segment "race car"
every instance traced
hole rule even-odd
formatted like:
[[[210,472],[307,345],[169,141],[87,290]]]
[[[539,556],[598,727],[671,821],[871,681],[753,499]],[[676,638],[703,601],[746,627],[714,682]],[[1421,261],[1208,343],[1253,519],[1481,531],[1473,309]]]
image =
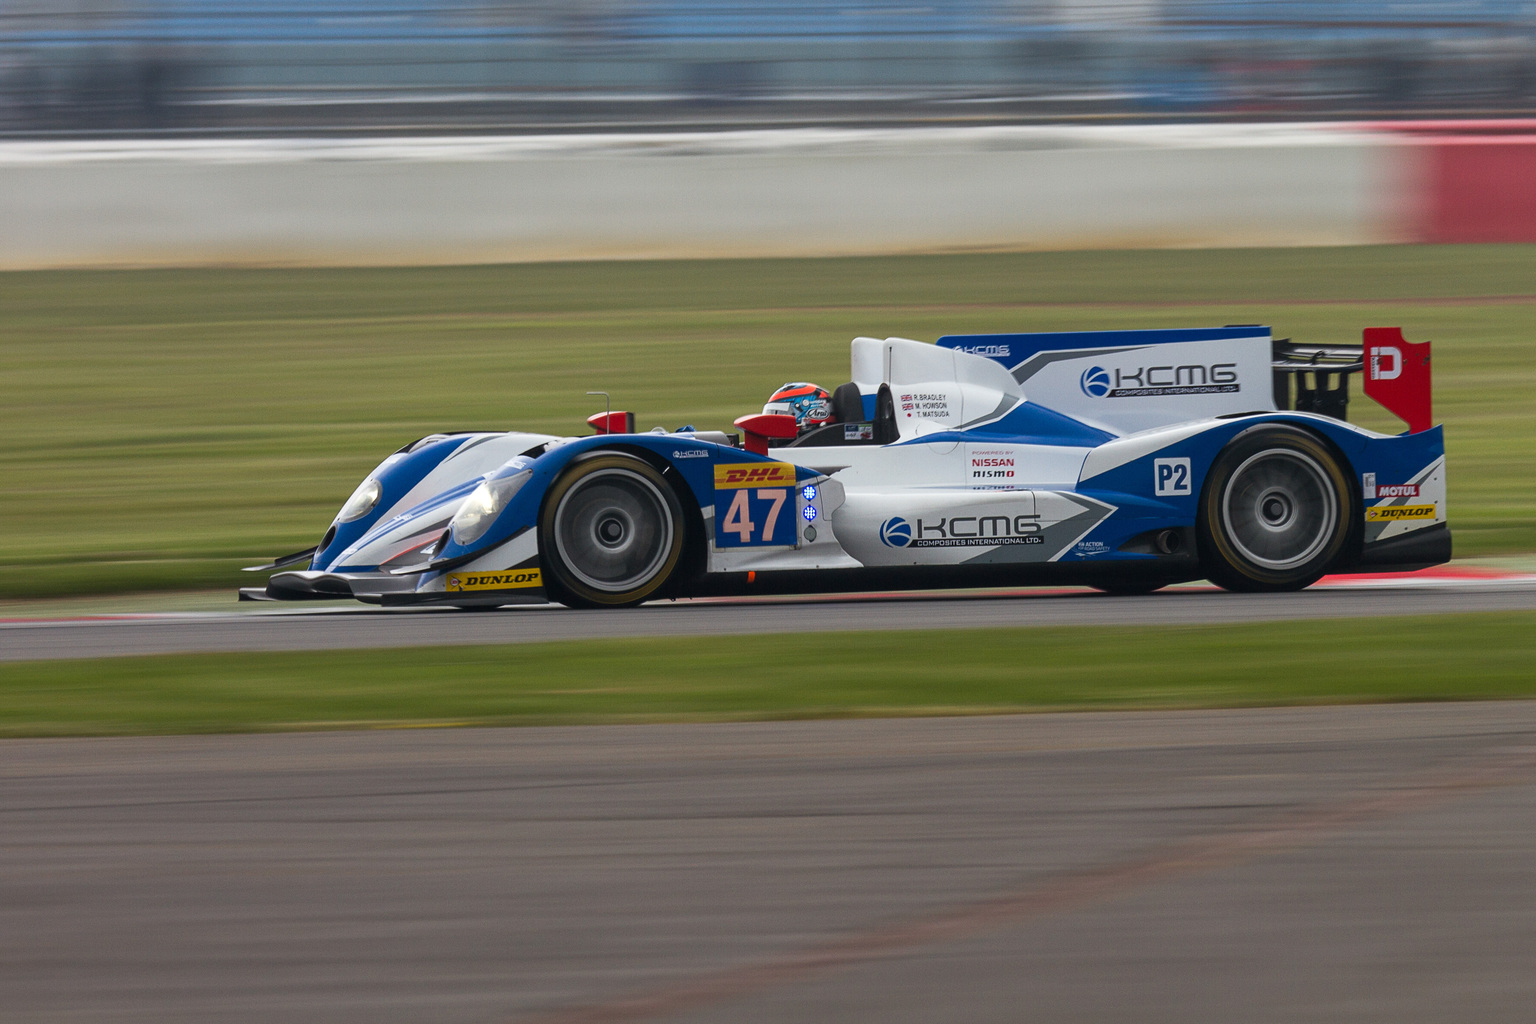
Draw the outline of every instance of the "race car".
[[[241,590],[246,600],[354,599],[373,604],[484,607],[548,601],[579,607],[620,607],[685,596],[1079,583],[1112,593],[1145,593],[1176,582],[1206,579],[1233,591],[1291,591],[1342,570],[1408,571],[1451,558],[1442,428],[1431,425],[1430,344],[1409,344],[1399,328],[1366,328],[1362,345],[1302,345],[1274,338],[1268,326],[1214,328],[946,336],[932,343],[900,338],[852,340],[852,380],[830,392],[810,383],[788,384],[729,433],[684,428],[636,433],[634,413],[605,411],[587,421],[595,433],[579,437],[508,431],[443,432],[412,441],[387,458],[352,492],[317,546],[251,569],[273,573],[265,586]],[[1350,376],[1359,373],[1366,393],[1407,423],[1395,437],[1347,423]]]

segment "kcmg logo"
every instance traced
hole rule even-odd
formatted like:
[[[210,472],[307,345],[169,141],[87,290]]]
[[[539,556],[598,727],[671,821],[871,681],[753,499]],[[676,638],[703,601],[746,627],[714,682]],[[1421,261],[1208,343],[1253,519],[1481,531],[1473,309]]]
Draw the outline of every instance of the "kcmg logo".
[[[901,517],[894,517],[885,521],[880,527],[880,538],[886,546],[901,548],[907,547],[912,541],[912,527],[910,523]]]
[[[1091,397],[1104,397],[1111,389],[1111,379],[1107,370],[1099,366],[1092,366],[1083,373],[1080,382],[1080,387],[1085,394]]]

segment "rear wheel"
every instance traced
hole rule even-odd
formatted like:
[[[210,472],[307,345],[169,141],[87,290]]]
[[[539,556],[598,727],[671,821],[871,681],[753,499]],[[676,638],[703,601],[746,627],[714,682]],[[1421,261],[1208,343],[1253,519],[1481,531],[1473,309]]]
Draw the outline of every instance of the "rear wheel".
[[[677,497],[658,471],[639,459],[619,454],[602,454],[574,463],[556,482],[548,494],[539,523],[540,549],[549,596],[565,604],[581,607],[616,607],[639,604],[654,594],[668,581],[681,559],[684,542],[683,513]]]
[[[1201,557],[1209,579],[1226,589],[1240,591],[1286,591],[1303,589],[1318,580],[1343,551],[1355,513],[1351,486],[1336,457],[1318,437],[1294,428],[1268,425],[1239,436],[1220,453],[1204,486],[1198,523]]]

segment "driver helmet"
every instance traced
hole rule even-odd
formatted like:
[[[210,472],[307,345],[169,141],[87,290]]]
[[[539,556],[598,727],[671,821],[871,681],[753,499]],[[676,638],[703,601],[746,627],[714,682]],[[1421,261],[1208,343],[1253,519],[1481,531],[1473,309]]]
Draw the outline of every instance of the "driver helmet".
[[[800,433],[825,425],[833,420],[831,396],[826,390],[812,383],[796,382],[783,385],[773,393],[763,411],[788,412],[795,416]]]

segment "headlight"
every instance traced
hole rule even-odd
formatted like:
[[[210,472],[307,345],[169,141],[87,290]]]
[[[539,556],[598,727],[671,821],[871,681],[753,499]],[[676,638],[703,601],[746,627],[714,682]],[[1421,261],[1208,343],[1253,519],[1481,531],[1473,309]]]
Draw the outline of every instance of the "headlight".
[[[345,523],[357,520],[372,511],[380,498],[381,486],[377,479],[369,477],[358,487],[343,506],[337,518],[338,522]]]
[[[464,502],[452,521],[451,527],[454,540],[461,546],[468,546],[482,537],[496,518],[526,481],[530,478],[532,472],[524,471],[511,476],[489,479],[483,482]]]

